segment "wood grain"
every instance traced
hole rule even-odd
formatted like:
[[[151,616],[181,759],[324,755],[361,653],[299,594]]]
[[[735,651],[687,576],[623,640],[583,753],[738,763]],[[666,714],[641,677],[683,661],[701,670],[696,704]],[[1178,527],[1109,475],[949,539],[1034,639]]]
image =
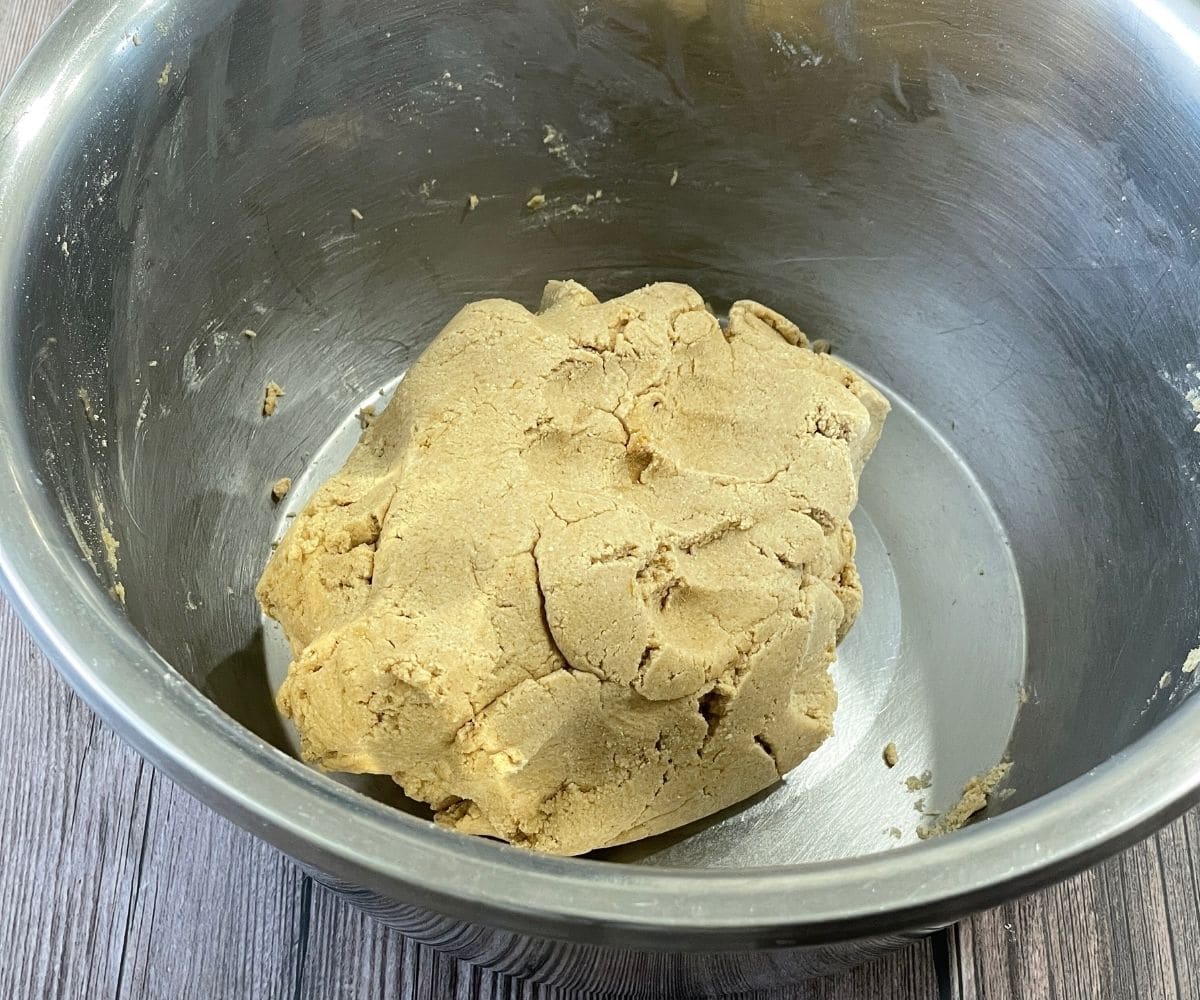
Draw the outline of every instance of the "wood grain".
[[[1053,997],[1069,1000],[1116,997],[1200,998],[1200,962],[1196,946],[1200,936],[1195,846],[1200,844],[1200,813],[1193,811],[1151,838],[1114,859],[1053,888],[975,917],[956,928],[957,987],[963,998]]]
[[[293,1000],[382,997],[410,1000],[568,1000],[560,994],[473,969],[420,946],[373,922],[307,878],[285,858],[197,803],[121,744],[59,679],[0,597],[0,829],[0,998],[287,998]],[[1192,812],[1150,840],[1067,883],[973,918],[925,942],[843,975],[758,995],[757,1000],[849,1000],[890,997],[899,1000],[1083,1000],[1087,998],[1200,998],[1200,878],[1200,812]],[[66,0],[4,0],[0,15],[0,83],[5,81]]]
[[[0,87],[5,85],[24,57],[51,22],[68,5],[67,0],[8,0],[0,11]]]

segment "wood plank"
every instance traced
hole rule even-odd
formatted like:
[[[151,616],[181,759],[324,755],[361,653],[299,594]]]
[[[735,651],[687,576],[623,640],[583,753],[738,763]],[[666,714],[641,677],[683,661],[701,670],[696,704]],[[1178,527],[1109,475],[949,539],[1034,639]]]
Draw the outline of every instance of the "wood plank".
[[[0,89],[7,82],[26,54],[53,20],[68,4],[68,0],[6,0],[0,12]]]
[[[1151,838],[1116,857],[1061,884],[964,921],[955,929],[951,976],[961,1000],[1004,1000],[1035,997],[1050,1000],[1091,1000],[1098,997],[1200,997],[1200,962],[1194,942],[1200,939],[1200,901],[1193,844],[1200,842],[1200,813],[1193,811]]]
[[[4,855],[0,877],[0,997],[206,996],[273,995],[284,975],[296,930],[299,873],[267,846],[220,819],[156,773],[101,724],[57,676],[4,607],[0,613],[0,719],[0,771],[8,779],[0,810]]]
[[[1200,961],[1197,954],[1200,941],[1200,880],[1197,873],[1197,848],[1200,844],[1200,811],[1193,810],[1155,836],[1155,841],[1164,896],[1167,928],[1165,936],[1171,947],[1178,996],[1182,998],[1200,997]]]

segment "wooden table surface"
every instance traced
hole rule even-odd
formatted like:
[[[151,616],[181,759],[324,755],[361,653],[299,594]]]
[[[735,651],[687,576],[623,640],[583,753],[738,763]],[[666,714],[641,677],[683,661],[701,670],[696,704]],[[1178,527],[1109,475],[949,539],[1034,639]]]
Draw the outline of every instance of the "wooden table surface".
[[[196,802],[122,744],[61,681],[0,597],[0,891],[0,998],[163,998],[168,1000],[255,998],[406,998],[499,1000],[566,998],[562,994],[488,974],[436,954],[369,920],[306,877],[289,860]],[[983,914],[909,948],[843,975],[758,995],[765,998],[993,1000],[1051,998],[1200,998],[1200,811],[1194,811],[1124,854],[1054,888]],[[0,0],[0,83],[4,82],[67,0]]]

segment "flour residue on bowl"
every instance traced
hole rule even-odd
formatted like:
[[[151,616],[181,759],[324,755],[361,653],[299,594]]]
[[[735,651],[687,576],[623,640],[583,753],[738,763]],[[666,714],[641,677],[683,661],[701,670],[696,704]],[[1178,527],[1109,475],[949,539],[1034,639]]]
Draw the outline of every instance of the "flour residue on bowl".
[[[986,808],[997,787],[1013,767],[1011,762],[1001,761],[984,773],[971,777],[964,787],[960,798],[950,809],[917,828],[917,836],[923,840],[943,835],[960,829],[974,816]]]

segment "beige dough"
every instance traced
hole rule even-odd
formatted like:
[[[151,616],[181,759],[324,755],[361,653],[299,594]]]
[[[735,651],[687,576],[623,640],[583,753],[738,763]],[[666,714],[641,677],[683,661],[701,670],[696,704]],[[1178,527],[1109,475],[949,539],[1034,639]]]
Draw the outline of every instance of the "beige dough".
[[[280,543],[258,586],[263,609],[281,622],[296,655],[277,700],[300,729],[305,759],[329,770],[390,774],[410,796],[430,804],[443,825],[548,852],[574,854],[647,836],[711,814],[774,783],[830,735],[836,697],[827,667],[862,605],[850,524],[861,468],[879,437],[888,406],[882,395],[831,356],[815,354],[794,324],[756,302],[737,302],[724,331],[695,290],[678,284],[655,284],[602,304],[578,283],[551,281],[536,315],[507,300],[484,301],[464,307],[421,356],[341,470],[322,486]]]

